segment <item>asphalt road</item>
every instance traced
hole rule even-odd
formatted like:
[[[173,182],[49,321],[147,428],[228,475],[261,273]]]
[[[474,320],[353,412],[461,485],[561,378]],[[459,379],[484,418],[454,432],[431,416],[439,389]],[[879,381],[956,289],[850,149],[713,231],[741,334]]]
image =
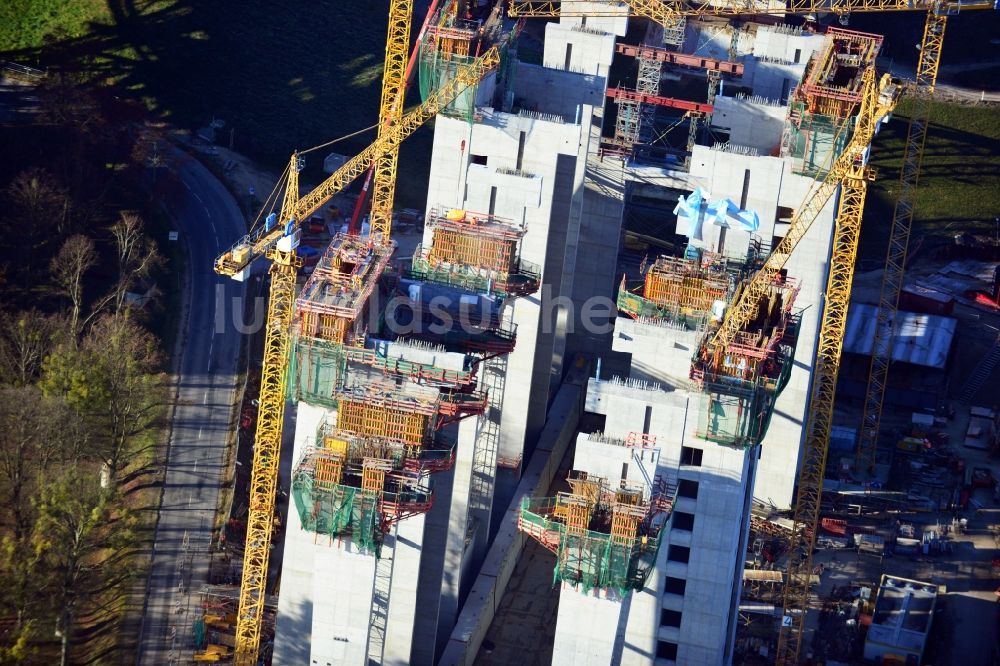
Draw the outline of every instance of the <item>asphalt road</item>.
[[[242,299],[243,284],[213,274],[213,259],[245,233],[245,223],[235,201],[219,181],[197,161],[176,150],[173,168],[183,186],[164,206],[175,222],[188,251],[188,290],[176,379],[178,385],[161,507],[156,531],[137,664],[190,663],[199,590],[207,579],[212,530],[222,481],[226,474],[223,468],[236,390],[237,366],[241,334],[233,323],[234,299]]]

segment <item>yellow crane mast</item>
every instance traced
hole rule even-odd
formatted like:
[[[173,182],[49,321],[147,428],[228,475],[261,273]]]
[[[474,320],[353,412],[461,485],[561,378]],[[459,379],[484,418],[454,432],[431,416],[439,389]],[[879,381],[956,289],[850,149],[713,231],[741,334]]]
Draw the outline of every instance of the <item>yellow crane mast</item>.
[[[804,623],[809,600],[812,569],[812,555],[819,515],[836,388],[867,184],[873,177],[867,161],[871,141],[878,125],[894,108],[901,89],[885,75],[877,86],[873,68],[864,71],[864,91],[853,137],[827,175],[827,181],[841,184],[840,199],[836,222],[824,308],[812,379],[806,435],[793,518],[794,522],[784,594],[784,610],[778,643],[777,664],[791,666],[799,663]]]
[[[250,489],[246,542],[236,632],[235,665],[254,666],[258,656],[266,579],[271,543],[285,398],[286,367],[292,311],[294,302],[296,269],[301,262],[296,255],[300,223],[314,213],[383,155],[397,148],[403,140],[458,97],[466,88],[477,83],[500,63],[500,50],[494,46],[432,94],[418,107],[404,115],[371,145],[346,163],[310,193],[298,197],[299,155],[292,156],[285,187],[280,222],[273,216],[260,228],[245,237],[215,261],[215,271],[220,274],[240,279],[245,277],[252,262],[259,258],[271,259],[268,316],[266,320],[264,354]]]
[[[900,178],[900,189],[893,215],[880,295],[873,349],[857,451],[856,469],[865,474],[874,467],[884,398],[892,349],[892,329],[904,276],[909,239],[913,220],[917,189],[929,122],[930,104],[936,82],[947,19],[947,15],[932,11],[927,14],[916,72],[914,97],[915,107],[909,123]]]
[[[402,117],[406,85],[406,75],[413,6],[413,0],[391,0],[389,8],[389,18],[380,105],[379,124],[379,139],[387,132],[391,124],[398,122]],[[390,238],[398,156],[398,147],[375,160],[375,167],[369,233],[375,243],[386,244]]]

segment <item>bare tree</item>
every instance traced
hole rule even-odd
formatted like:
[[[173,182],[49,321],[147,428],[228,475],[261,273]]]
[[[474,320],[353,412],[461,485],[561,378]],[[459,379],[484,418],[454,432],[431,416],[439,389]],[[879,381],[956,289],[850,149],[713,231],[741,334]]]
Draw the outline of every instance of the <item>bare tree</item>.
[[[163,260],[157,251],[154,243],[146,236],[144,223],[141,217],[133,213],[122,213],[119,222],[114,225],[111,230],[115,240],[119,270],[119,279],[116,285],[114,307],[115,312],[121,312],[125,305],[124,301],[126,293],[141,280],[149,276],[154,269],[162,264]]]
[[[68,238],[50,264],[50,270],[59,288],[71,300],[70,330],[71,338],[75,344],[79,331],[78,326],[83,300],[83,275],[97,263],[97,255],[93,241],[89,237],[82,235],[75,235]]]
[[[7,197],[14,208],[11,217],[19,227],[22,233],[27,232],[33,236],[42,235],[54,226],[59,233],[65,228],[70,215],[71,201],[67,191],[55,182],[55,178],[45,169],[33,168],[21,172],[9,184],[6,191]]]
[[[163,264],[163,258],[157,251],[155,244],[144,234],[144,223],[141,217],[133,213],[122,212],[119,221],[110,228],[114,239],[119,272],[119,277],[109,292],[95,303],[90,313],[81,325],[81,329],[85,329],[89,323],[110,307],[114,313],[121,313],[126,307],[126,295],[139,281],[147,277],[157,268]]]
[[[0,315],[0,381],[18,386],[24,386],[33,382],[40,374],[42,362],[52,348],[56,330],[56,320],[43,314],[36,310],[31,310],[13,315]]]

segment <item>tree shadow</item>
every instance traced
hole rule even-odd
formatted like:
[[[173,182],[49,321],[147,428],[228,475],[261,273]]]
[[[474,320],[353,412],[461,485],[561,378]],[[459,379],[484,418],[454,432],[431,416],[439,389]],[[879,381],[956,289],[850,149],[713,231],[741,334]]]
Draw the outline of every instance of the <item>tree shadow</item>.
[[[284,160],[291,149],[308,147],[332,136],[363,129],[377,116],[386,17],[383,5],[364,3],[324,3],[322,7],[299,5],[279,6],[260,0],[252,0],[235,7],[226,3],[206,3],[183,0],[147,4],[133,0],[107,0],[111,24],[89,23],[84,37],[53,40],[41,47],[1,53],[2,58],[40,65],[112,86],[116,94],[140,100],[153,112],[191,129],[208,124],[214,118],[226,120],[220,136],[227,144],[232,130],[238,149]],[[366,145],[368,138],[362,137],[345,145],[355,151]]]

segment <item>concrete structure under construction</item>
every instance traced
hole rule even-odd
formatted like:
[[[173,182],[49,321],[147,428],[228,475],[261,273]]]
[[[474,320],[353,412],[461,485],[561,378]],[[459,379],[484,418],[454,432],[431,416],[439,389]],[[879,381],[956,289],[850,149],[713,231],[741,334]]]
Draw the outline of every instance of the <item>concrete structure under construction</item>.
[[[757,314],[722,348],[714,346],[714,330],[748,278],[785,234],[824,161],[839,148],[826,132],[845,125],[861,69],[873,61],[880,39],[837,30],[822,36],[784,27],[758,27],[751,48],[753,81],[762,91],[718,100],[713,128],[729,139],[714,146],[694,145],[687,169],[623,159],[617,181],[677,202],[672,229],[683,242],[683,256],[649,257],[627,268],[616,299],[619,312],[606,362],[619,376],[598,372],[588,383],[585,404],[589,429],[578,436],[566,492],[522,499],[517,518],[519,530],[555,553],[555,581],[560,584],[553,664],[723,664],[731,662],[754,497],[787,508],[793,499],[837,199],[827,202],[757,306]],[[457,652],[483,624],[469,619],[451,638]],[[825,123],[801,124],[803,110],[826,111]],[[823,107],[823,98],[846,100],[842,108]],[[504,559],[519,551],[519,541],[510,539]],[[830,78],[818,80],[813,73],[825,66]],[[802,91],[806,80],[816,81],[816,89]],[[472,654],[467,645],[461,662],[470,663]],[[801,101],[799,110],[779,98]],[[855,60],[831,61],[853,53]],[[787,134],[805,139],[788,143]]]
[[[498,71],[462,96],[436,120],[424,239],[413,257],[411,268],[394,281],[380,280],[386,258],[345,237],[332,244],[298,298],[289,397],[296,401],[291,506],[285,538],[274,654],[275,663],[433,663],[438,660],[488,548],[494,513],[502,514],[545,423],[548,404],[564,374],[564,360],[574,349],[609,349],[610,329],[595,336],[572,324],[587,297],[598,291],[613,296],[614,265],[622,203],[596,184],[588,167],[596,163],[607,74],[616,36],[623,36],[627,22],[623,17],[548,26],[573,71],[517,63],[494,19],[482,30],[445,13],[435,18],[418,55],[421,87],[426,94],[492,40],[500,40],[504,61]]]
[[[753,497],[783,508],[792,503],[836,203],[826,205],[759,306],[759,314],[727,349],[711,348],[708,334],[771,247],[779,241],[827,155],[836,149],[845,110],[816,104],[829,80],[803,92],[808,62],[830,64],[832,38],[783,27],[758,29],[741,37],[748,94],[717,98],[711,129],[727,141],[693,148],[687,163],[644,164],[601,148],[610,63],[628,22],[623,15],[568,19],[546,24],[542,66],[518,62],[496,13],[481,27],[442,13],[432,23],[418,57],[424,95],[491,43],[502,45],[503,64],[436,118],[423,241],[406,272],[383,280],[388,253],[353,237],[336,237],[297,301],[290,398],[296,400],[292,505],[286,531],[274,652],[275,663],[402,664],[471,663],[495,607],[482,599],[498,597],[526,535],[555,553],[560,594],[553,664],[657,663],[714,664],[730,662]],[[621,278],[616,265],[627,194],[642,191],[663,204],[661,233],[685,239],[683,257],[649,257]],[[531,459],[564,448],[581,407],[602,426],[577,435],[568,492],[552,493],[533,475],[531,497],[521,492],[534,464],[550,477],[558,461]],[[617,370],[559,388],[578,354]],[[656,117],[639,109],[636,134]],[[855,82],[833,63],[841,88]],[[516,493],[522,504],[506,511]]]

